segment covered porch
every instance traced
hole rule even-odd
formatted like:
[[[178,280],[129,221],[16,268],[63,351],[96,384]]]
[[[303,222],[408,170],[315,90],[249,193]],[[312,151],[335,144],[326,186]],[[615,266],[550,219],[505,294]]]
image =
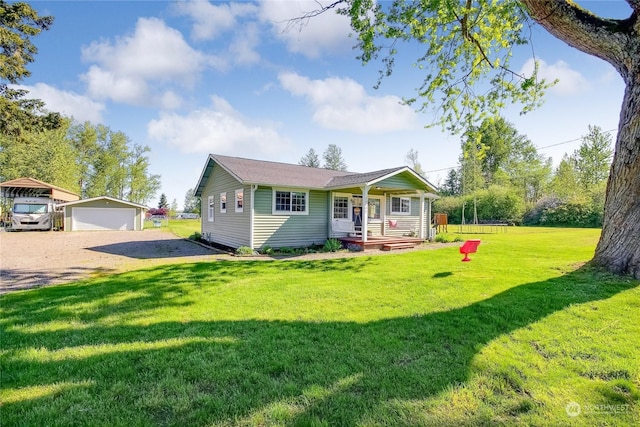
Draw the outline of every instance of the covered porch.
[[[431,223],[432,201],[438,198],[435,192],[435,187],[410,168],[405,167],[356,175],[360,182],[339,182],[349,180],[350,176],[335,178],[329,192],[330,222],[330,237],[336,238],[346,243],[358,244],[366,249],[373,248],[387,249],[391,248],[410,247],[433,237],[435,233]]]

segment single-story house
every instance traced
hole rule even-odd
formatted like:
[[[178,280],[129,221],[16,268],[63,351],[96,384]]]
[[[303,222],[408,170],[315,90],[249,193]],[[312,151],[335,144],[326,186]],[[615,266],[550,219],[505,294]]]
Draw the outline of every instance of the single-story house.
[[[356,173],[212,154],[208,157],[194,193],[202,202],[201,232],[204,240],[234,248],[245,246],[255,249],[267,246],[275,248],[286,247],[302,247],[323,243],[329,238],[357,236],[365,243],[370,236],[402,236],[411,235],[424,239],[435,236],[435,231],[431,225],[431,203],[436,198],[436,187],[409,167],[405,166],[365,173]]]
[[[71,231],[104,230],[143,230],[144,226],[145,214],[149,207],[138,204],[105,196],[79,200],[56,205],[63,208],[64,226],[64,230]]]

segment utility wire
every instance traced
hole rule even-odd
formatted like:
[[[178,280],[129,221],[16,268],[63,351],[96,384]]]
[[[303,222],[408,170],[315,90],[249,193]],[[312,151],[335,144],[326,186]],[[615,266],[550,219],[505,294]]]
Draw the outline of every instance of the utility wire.
[[[536,147],[536,150],[540,150],[566,144],[573,142],[579,141],[583,139],[583,137],[578,137],[580,138],[577,138],[561,142],[545,146],[540,147]],[[459,166],[451,166],[453,167],[448,167],[434,170],[424,171],[423,173],[425,174],[444,171],[455,169]],[[612,129],[608,130],[602,132],[604,133],[608,133],[618,130],[616,129]]]

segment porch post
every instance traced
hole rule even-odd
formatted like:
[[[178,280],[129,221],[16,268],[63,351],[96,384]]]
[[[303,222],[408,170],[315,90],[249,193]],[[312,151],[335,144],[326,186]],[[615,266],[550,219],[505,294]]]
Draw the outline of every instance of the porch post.
[[[430,196],[427,201],[427,239],[431,239],[431,228],[432,208],[432,204],[433,200]]]
[[[362,240],[365,244],[367,241],[368,217],[368,193],[370,189],[370,185],[365,185],[367,186],[361,188],[362,194]]]
[[[419,236],[421,239],[425,239],[425,195],[423,191],[420,191],[420,215]]]

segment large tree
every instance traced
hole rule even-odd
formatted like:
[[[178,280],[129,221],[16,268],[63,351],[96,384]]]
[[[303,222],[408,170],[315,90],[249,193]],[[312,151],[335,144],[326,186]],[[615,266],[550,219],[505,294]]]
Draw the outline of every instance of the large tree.
[[[324,168],[334,170],[343,171],[347,171],[347,166],[342,156],[342,152],[341,148],[334,144],[329,144],[329,145],[323,154],[324,162]]]
[[[312,147],[299,161],[298,164],[304,166],[318,168],[320,167],[320,160],[318,155]]]
[[[578,180],[582,186],[584,191],[588,191],[592,188],[607,180],[609,172],[611,160],[613,154],[611,136],[607,133],[603,132],[600,127],[590,125],[588,134],[582,137],[582,142],[579,148],[575,151],[573,156]]]
[[[609,62],[621,74],[626,86],[621,111],[614,156],[607,187],[603,228],[593,261],[613,272],[640,277],[640,132],[640,0],[626,0],[632,11],[627,19],[611,19],[600,17],[570,0],[439,0],[420,2],[401,0],[379,3],[374,0],[338,0],[299,18],[303,20],[332,9],[350,17],[361,54],[359,58],[366,63],[381,56],[383,62],[382,77],[389,75],[400,62],[395,60],[405,42],[418,42],[424,46],[414,64],[425,69],[425,77],[415,98],[408,99],[409,104],[422,99],[422,111],[440,107],[439,122],[454,131],[480,121],[485,115],[495,115],[509,102],[521,102],[525,112],[539,105],[547,83],[538,79],[535,72],[529,76],[519,75],[508,66],[513,46],[527,43],[528,25],[530,18],[554,36],[581,51]]]
[[[31,74],[26,65],[33,63],[37,48],[30,39],[44,30],[48,30],[53,22],[54,18],[50,16],[41,17],[31,6],[23,2],[11,3],[0,0],[0,132],[4,134],[19,135],[25,130],[49,130],[57,128],[63,125],[59,114],[46,112],[42,101],[34,99],[26,99],[27,91],[9,88],[8,83],[15,84]]]

